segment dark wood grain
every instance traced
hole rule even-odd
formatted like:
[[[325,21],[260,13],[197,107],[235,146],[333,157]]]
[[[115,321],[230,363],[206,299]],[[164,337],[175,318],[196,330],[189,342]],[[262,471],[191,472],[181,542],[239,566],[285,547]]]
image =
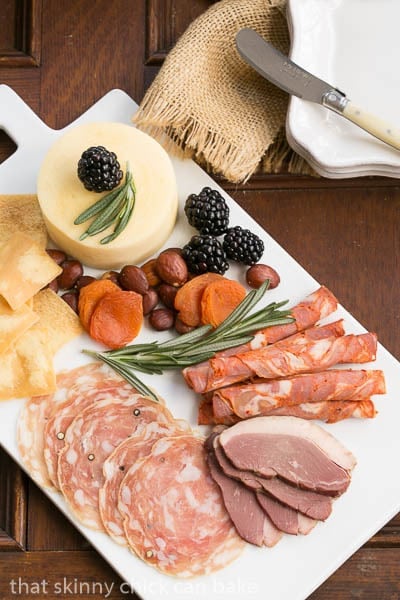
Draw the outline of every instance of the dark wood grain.
[[[10,85],[51,127],[60,128],[78,116],[110,89],[121,88],[139,102],[167,53],[188,24],[211,4],[211,0],[95,0],[6,0],[0,4],[0,82]],[[400,358],[398,277],[400,272],[400,188],[397,179],[373,178],[358,178],[347,180],[328,180],[318,177],[294,177],[283,172],[275,175],[256,175],[245,185],[238,186],[220,182],[249,213],[318,280],[333,290],[344,305],[368,328],[377,332],[381,341],[396,357]],[[29,481],[4,453],[0,453],[0,598],[12,599],[10,582],[19,578],[26,582],[46,581],[53,586],[65,577],[68,582],[115,583],[111,598],[134,597],[117,591],[122,582],[33,483]],[[317,590],[311,596],[312,600],[397,600],[400,596],[400,515],[396,516]],[[0,130],[0,162],[15,150],[15,144]],[[32,58],[27,62],[5,60],[7,47]],[[24,598],[46,597],[31,590]],[[92,598],[97,596],[86,594],[79,598]]]

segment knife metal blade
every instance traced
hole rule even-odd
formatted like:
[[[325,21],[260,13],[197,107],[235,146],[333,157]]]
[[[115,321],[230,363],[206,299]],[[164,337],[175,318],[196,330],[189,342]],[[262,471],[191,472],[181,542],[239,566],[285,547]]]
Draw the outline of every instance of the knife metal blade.
[[[333,111],[340,114],[377,138],[395,148],[400,150],[400,130],[395,128],[385,121],[363,110],[348,99],[345,94],[333,86],[310,73],[292,61],[255,31],[249,28],[240,29],[236,36],[236,43],[237,49],[242,58],[260,74],[265,78],[288,93],[309,101],[320,104]]]

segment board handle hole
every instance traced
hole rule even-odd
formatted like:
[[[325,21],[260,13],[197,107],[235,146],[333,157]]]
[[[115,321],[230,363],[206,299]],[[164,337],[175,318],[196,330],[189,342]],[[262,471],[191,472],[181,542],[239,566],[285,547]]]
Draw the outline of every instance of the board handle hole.
[[[5,131],[0,128],[0,164],[7,160],[12,154],[14,154],[18,147],[14,141]]]

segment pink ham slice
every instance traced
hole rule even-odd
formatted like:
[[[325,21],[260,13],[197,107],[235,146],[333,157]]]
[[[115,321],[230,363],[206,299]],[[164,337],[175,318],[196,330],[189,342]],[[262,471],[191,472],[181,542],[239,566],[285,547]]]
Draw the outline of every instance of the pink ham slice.
[[[226,455],[236,468],[253,472],[267,478],[277,476],[293,485],[316,492],[334,496],[341,494],[346,490],[350,482],[350,470],[355,466],[355,458],[342,444],[326,431],[311,422],[293,417],[256,417],[239,423],[223,431],[219,437],[219,441]]]
[[[328,337],[320,339],[310,339],[310,332],[315,330],[309,330],[265,348],[226,358],[215,358],[210,361],[212,372],[208,379],[206,390],[200,390],[205,392],[256,376],[261,378],[272,379],[310,372],[323,371],[334,365],[342,363],[363,363],[376,360],[377,336],[372,333],[356,335],[343,335],[339,337]]]
[[[108,398],[91,405],[79,414],[71,423],[65,434],[65,444],[59,455],[58,464],[58,480],[64,497],[75,516],[85,525],[93,529],[104,530],[99,512],[99,490],[104,483],[103,468],[104,461],[119,444],[129,437],[142,432],[145,425],[154,422],[168,425],[174,421],[171,413],[163,406],[134,392],[133,388],[129,398],[119,399]]]
[[[214,480],[220,487],[225,506],[240,536],[249,543],[259,546],[273,547],[282,538],[282,533],[272,522],[266,511],[262,507],[253,491],[241,483],[225,475],[212,452],[208,452],[207,457],[207,461],[211,475]]]
[[[266,328],[256,333],[254,339],[247,344],[218,353],[217,357],[229,356],[237,353],[260,348],[268,344],[274,343],[289,336],[314,326],[318,321],[333,313],[337,308],[338,302],[332,293],[326,287],[322,286],[308,296],[302,301],[291,309],[291,316],[295,318],[293,322],[285,325],[278,325]],[[208,361],[194,366],[186,368],[183,372],[185,378],[189,386],[200,392],[207,388],[207,381],[210,371],[210,366]]]
[[[380,370],[333,369],[314,373],[306,373],[282,379],[253,381],[245,384],[239,384],[215,391],[212,396],[213,414],[216,419],[223,419],[233,413],[242,419],[269,414],[271,410],[300,404],[327,401],[352,401],[367,400],[372,395],[385,393],[385,384],[384,373]]]
[[[57,409],[47,422],[44,434],[44,455],[50,479],[55,487],[59,490],[59,484],[57,474],[59,452],[64,448],[64,440],[66,431],[75,417],[86,408],[96,402],[110,398],[117,398],[121,399],[131,397],[134,391],[132,387],[109,367],[103,363],[90,363],[67,372],[57,378],[57,383],[67,380],[69,384],[64,401],[58,405]]]
[[[248,487],[258,492],[264,492],[281,503],[306,516],[311,520],[325,520],[330,516],[332,509],[332,500],[327,496],[298,488],[287,483],[276,477],[268,479],[259,476],[249,471],[237,469],[229,460],[226,456],[220,444],[217,436],[213,440],[213,448],[216,460],[224,473],[229,477],[240,481]],[[301,528],[301,522],[299,522],[299,531]]]
[[[128,438],[119,445],[104,462],[103,468],[104,482],[99,491],[99,507],[101,519],[107,533],[120,545],[127,545],[127,541],[125,536],[122,517],[118,509],[118,495],[120,485],[127,471],[140,459],[150,454],[152,447],[156,441],[162,437],[183,434],[191,431],[189,424],[181,420],[177,420],[166,424],[155,421],[145,426],[139,435]]]
[[[124,519],[125,533],[130,547],[138,556],[164,573],[181,577],[189,577],[209,574],[224,567],[239,556],[245,545],[238,535],[225,508],[218,486],[211,477],[207,465],[203,439],[188,434],[176,437],[165,437],[155,443],[149,455],[136,463],[125,476],[120,486],[119,509]]]

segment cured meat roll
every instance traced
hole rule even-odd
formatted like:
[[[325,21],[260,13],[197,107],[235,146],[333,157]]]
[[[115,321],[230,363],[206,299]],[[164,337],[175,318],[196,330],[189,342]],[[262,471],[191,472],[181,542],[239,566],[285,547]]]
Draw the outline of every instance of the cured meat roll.
[[[248,343],[232,349],[226,350],[216,354],[216,357],[224,357],[233,355],[262,347],[268,344],[273,343],[316,325],[318,321],[330,315],[337,309],[338,303],[334,295],[326,287],[322,286],[308,296],[302,301],[291,309],[291,316],[295,319],[292,323],[268,327],[256,333],[253,340]],[[189,367],[184,370],[184,376],[190,386],[197,391],[205,390],[210,368],[208,361],[203,363]]]
[[[104,483],[103,470],[104,461],[122,441],[135,434],[140,434],[146,424],[155,422],[167,425],[173,422],[172,414],[162,405],[135,393],[132,388],[131,396],[126,399],[107,398],[89,406],[74,419],[67,430],[64,438],[65,444],[59,455],[58,464],[58,479],[61,491],[75,516],[85,525],[94,529],[103,530],[99,509],[99,490]]]
[[[310,339],[310,333],[314,330],[308,330],[264,348],[227,358],[215,358],[210,361],[212,372],[208,378],[207,389],[201,391],[205,392],[254,377],[272,379],[290,376],[302,373],[322,371],[332,366],[343,363],[363,363],[372,361],[376,359],[377,339],[375,333],[368,333],[357,335],[345,335],[338,337],[328,337],[320,339]]]
[[[191,435],[162,438],[155,443],[149,456],[136,463],[125,476],[120,487],[119,508],[124,518],[125,533],[130,547],[141,558],[166,574],[187,577],[209,574],[224,567],[239,556],[244,546],[234,527],[226,510],[218,487],[209,474],[203,440]]]
[[[249,373],[249,368],[239,359],[243,356],[261,354],[271,348],[294,349],[298,351],[305,347],[308,343],[315,342],[319,340],[343,336],[344,332],[343,321],[341,320],[319,327],[313,327],[303,332],[293,335],[270,346],[264,346],[258,350],[253,350],[240,353],[238,348],[234,349],[229,353],[220,353],[206,363],[207,365],[206,377],[204,377],[205,371],[203,367],[199,371],[194,367],[190,367],[183,370],[184,377],[189,386],[193,388],[196,392],[203,393],[220,387],[227,386],[246,379],[251,376]]]
[[[167,424],[155,421],[144,427],[140,434],[125,440],[117,447],[105,461],[103,467],[104,484],[99,491],[99,506],[100,514],[105,530],[119,545],[127,545],[127,541],[125,536],[122,517],[118,509],[118,494],[120,485],[127,471],[140,459],[148,455],[154,443],[162,437],[180,435],[191,431],[190,425],[181,420],[177,420]]]
[[[308,403],[293,406],[281,407],[273,410],[268,413],[271,416],[292,416],[304,419],[313,420],[317,419],[329,423],[335,423],[350,417],[361,418],[374,418],[377,413],[374,403],[371,399],[357,401],[327,401]]]
[[[272,410],[299,404],[328,401],[352,401],[367,400],[372,394],[385,394],[385,380],[382,370],[333,369],[319,372],[302,374],[287,378],[272,380],[260,380],[228,387],[217,390],[212,394],[213,414],[216,419],[224,418],[230,411],[242,419],[268,414]]]

